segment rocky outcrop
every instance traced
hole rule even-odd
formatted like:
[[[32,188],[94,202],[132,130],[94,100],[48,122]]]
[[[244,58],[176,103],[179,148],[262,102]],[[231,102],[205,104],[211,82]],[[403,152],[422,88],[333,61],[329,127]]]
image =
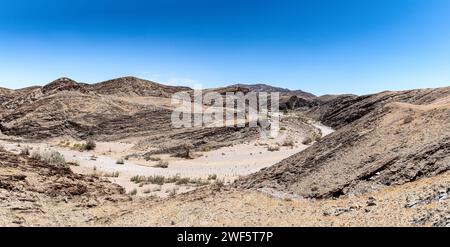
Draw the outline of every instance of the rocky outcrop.
[[[80,84],[69,78],[63,77],[62,77],[42,87],[41,89],[44,94],[50,94],[55,93],[59,91],[80,91],[84,93],[87,93],[88,91],[85,85],[81,84]]]
[[[315,100],[311,100],[305,99],[301,97],[295,96],[290,96],[292,97],[285,98],[281,98],[279,106],[281,111],[292,110],[306,110],[310,109],[319,105],[319,103]]]
[[[371,96],[341,99],[341,106],[327,112],[322,117],[339,128],[336,132],[322,139],[304,151],[290,157],[271,167],[235,182],[237,187],[260,189],[268,188],[303,196],[316,198],[335,197],[348,194],[360,194],[387,186],[414,181],[421,178],[434,176],[450,169],[450,111],[449,88],[432,90],[417,90],[405,92],[389,92]],[[413,104],[392,102],[394,99],[417,103]]]
[[[81,203],[80,205],[88,206],[87,201],[95,201],[99,203],[103,201],[111,201],[130,200],[124,193],[124,189],[119,186],[95,177],[76,174],[71,171],[69,167],[61,166],[54,166],[41,161],[30,158],[27,156],[19,156],[0,149],[0,204],[2,208],[7,207],[11,207],[12,211],[16,207],[26,208],[26,210],[39,210],[39,204],[31,203],[32,208],[29,208],[26,202],[47,201],[52,201],[55,203],[64,200],[66,203],[70,201]]]
[[[308,111],[309,115],[314,117],[326,125],[335,128],[340,128],[357,120],[377,109],[391,102],[400,102],[421,105],[431,103],[436,100],[445,97],[449,95],[450,87],[445,88],[429,89],[422,89],[402,91],[388,91],[376,94],[362,96],[348,95],[344,95],[332,97],[325,97],[325,100],[319,99],[317,105]]]

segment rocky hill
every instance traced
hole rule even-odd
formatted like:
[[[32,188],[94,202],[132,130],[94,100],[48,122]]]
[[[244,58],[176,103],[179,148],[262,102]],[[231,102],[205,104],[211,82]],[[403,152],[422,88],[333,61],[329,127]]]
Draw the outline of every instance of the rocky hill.
[[[126,196],[123,189],[119,186],[92,176],[87,176],[75,174],[67,167],[51,165],[24,155],[20,156],[7,152],[0,148],[0,225],[7,226],[5,225],[14,226],[26,224],[41,225],[67,224],[67,218],[69,214],[71,221],[86,222],[93,219],[88,215],[75,213],[78,211],[103,205],[107,205],[119,201],[128,201],[130,198]]]
[[[191,88],[167,86],[133,77],[125,77],[95,84],[82,84],[68,78],[60,78],[42,87],[34,87],[17,90],[1,90],[0,132],[6,135],[41,141],[45,139],[60,137],[72,137],[78,139],[90,139],[110,141],[133,138],[137,141],[142,148],[152,147],[162,151],[174,152],[182,145],[190,143],[196,148],[206,145],[210,147],[220,147],[214,140],[223,142],[222,145],[226,145],[230,142],[239,141],[239,137],[243,137],[243,140],[257,136],[257,132],[247,131],[241,128],[200,128],[175,130],[172,126],[171,121],[172,110],[169,97],[172,93],[184,91],[192,92]],[[211,89],[216,92],[222,93],[233,91],[229,88]],[[203,141],[207,136],[211,141]]]
[[[450,88],[427,89],[422,89],[402,91],[388,91],[375,94],[361,96],[349,95],[341,95],[332,97],[318,102],[316,106],[309,110],[309,114],[325,124],[335,128],[339,128],[359,119],[369,113],[391,102],[400,102],[421,105],[431,103],[436,100],[448,96]]]
[[[265,92],[269,93],[274,92],[279,92],[281,97],[285,97],[283,98],[294,96],[304,99],[312,100],[313,99],[317,97],[313,94],[300,90],[292,90],[284,88],[276,87],[265,84],[235,84],[228,87],[237,87],[246,88],[250,90],[248,91],[255,92]]]
[[[146,80],[134,77],[123,77],[94,84],[88,87],[91,90],[97,93],[106,95],[127,96],[146,96],[163,97],[168,98],[174,93],[182,91],[189,91],[192,89],[187,87],[183,87],[169,86]]]
[[[320,117],[325,123],[338,128],[336,132],[317,142],[309,148],[280,162],[274,166],[244,178],[236,183],[238,187],[278,191],[316,198],[333,197],[350,194],[360,194],[387,186],[414,181],[424,177],[430,177],[444,172],[450,169],[450,98],[450,88],[442,88],[397,92],[385,92],[373,95],[358,97],[349,96],[336,99],[328,104],[327,108],[315,109],[321,111]]]

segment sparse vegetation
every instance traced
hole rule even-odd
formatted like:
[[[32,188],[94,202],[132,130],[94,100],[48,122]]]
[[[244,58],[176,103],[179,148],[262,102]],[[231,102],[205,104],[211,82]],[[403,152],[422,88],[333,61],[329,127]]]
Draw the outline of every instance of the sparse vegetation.
[[[85,150],[90,151],[95,150],[96,146],[96,144],[93,140],[89,140],[85,143],[84,147],[85,145]]]
[[[71,144],[70,141],[66,140],[61,140],[58,145],[60,147],[70,147]]]
[[[293,138],[292,137],[288,137],[283,141],[282,146],[288,146],[293,147],[295,144],[295,142]]]
[[[84,146],[83,144],[75,143],[72,148],[74,150],[80,151],[80,152],[84,151]]]
[[[26,155],[26,156],[30,155],[30,148],[27,146],[24,147],[23,146],[20,152],[20,155]]]
[[[120,173],[117,171],[110,173],[104,173],[100,175],[103,177],[108,177],[115,178],[119,177]]]
[[[143,158],[147,161],[159,161],[162,159],[158,157],[148,156],[150,155],[146,156]]]
[[[130,181],[138,184],[139,183],[146,182],[147,180],[148,179],[144,176],[141,176],[138,175],[131,177]]]
[[[316,141],[318,141],[322,138],[322,134],[320,130],[319,132],[315,132],[311,133],[311,135],[306,137],[302,142],[302,144],[307,145],[309,145]]]
[[[152,184],[162,185],[164,184],[166,179],[165,178],[164,176],[160,176],[156,175],[157,176],[151,176],[147,177],[146,182],[148,182]]]
[[[277,151],[281,150],[279,149],[281,148],[277,145],[272,145],[268,147],[268,151],[272,152]]]
[[[130,195],[134,196],[135,195],[137,194],[137,189],[134,189],[130,191],[129,194]]]
[[[211,183],[207,180],[204,180],[200,178],[195,178],[197,179],[190,179],[189,183],[187,184],[193,184],[197,186],[203,186],[208,185]]]
[[[176,195],[179,188],[177,186],[175,189],[174,187],[171,191],[170,189],[168,196],[170,197],[174,197]]]
[[[405,124],[411,123],[414,119],[414,117],[412,116],[407,116],[403,121],[404,125]]]
[[[166,177],[158,175],[152,176],[148,176],[148,177],[136,175],[131,178],[130,181],[135,183],[137,184],[146,183],[160,185],[168,184],[185,185],[191,185],[202,186],[210,184],[209,180],[204,180],[200,178],[193,179],[193,178],[186,177],[182,177],[178,175],[170,177]]]
[[[219,187],[223,187],[225,184],[225,180],[223,179],[217,179],[215,184]]]
[[[182,178],[178,179],[175,184],[178,185],[185,185],[190,183],[191,181],[191,179],[187,177]]]
[[[167,161],[159,160],[157,164],[156,166],[155,164],[155,167],[160,168],[168,168],[169,164],[169,162]]]
[[[67,164],[65,165],[72,166],[80,166],[79,162],[77,161],[70,161],[65,163]]]
[[[95,150],[96,146],[96,143],[94,141],[90,140],[87,141],[87,142],[83,144],[77,143],[73,144],[72,150],[73,149],[81,152],[86,151],[90,151]],[[71,145],[70,144],[66,145],[67,146]]]
[[[310,145],[313,141],[311,137],[309,136],[305,138],[302,142],[303,145]]]
[[[192,159],[192,157],[191,150],[194,149],[194,145],[190,143],[185,143],[180,146],[180,150],[181,149],[183,150],[175,155],[175,156],[181,158],[188,159]]]
[[[217,178],[217,174],[212,174],[208,176],[208,180],[216,180]]]
[[[32,158],[30,159],[41,160],[41,155],[39,151],[38,150],[34,150],[31,154],[30,156]]]
[[[50,151],[52,152],[48,152],[41,155],[40,158],[43,161],[51,165],[56,166],[66,166],[66,162],[64,156],[60,153],[56,151]]]
[[[118,160],[117,158],[116,164],[123,165],[125,164],[125,162],[123,158],[119,158]]]

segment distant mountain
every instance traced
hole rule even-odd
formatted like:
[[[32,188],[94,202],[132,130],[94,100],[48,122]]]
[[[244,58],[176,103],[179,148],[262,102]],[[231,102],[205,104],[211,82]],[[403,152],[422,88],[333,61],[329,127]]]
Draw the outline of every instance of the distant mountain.
[[[188,91],[193,90],[189,87],[173,86],[169,86],[146,80],[135,77],[123,77],[94,84],[89,86],[90,90],[100,94],[110,95],[135,96],[143,96],[166,97],[164,98],[170,97],[174,93],[182,91]]]
[[[255,92],[278,92],[283,96],[296,96],[305,99],[313,99],[317,97],[314,94],[310,93],[300,90],[292,90],[284,88],[277,87],[265,84],[235,84],[228,87],[235,87],[248,88],[250,91]]]

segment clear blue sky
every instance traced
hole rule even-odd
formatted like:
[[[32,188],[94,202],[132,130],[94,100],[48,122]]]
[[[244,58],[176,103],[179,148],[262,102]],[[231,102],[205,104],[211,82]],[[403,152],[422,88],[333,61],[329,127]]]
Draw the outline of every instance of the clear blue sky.
[[[362,94],[388,90],[446,86],[450,85],[450,0],[300,0],[292,1],[182,0],[128,1],[87,0],[69,1],[35,0],[17,0],[13,1],[0,1],[0,87],[18,88],[38,84],[42,85],[62,76],[67,76],[79,81],[90,83],[127,75],[132,75],[165,83],[186,85],[201,84],[205,87],[212,87],[235,83],[268,83],[278,86],[309,91],[319,95],[329,93],[351,93]]]

